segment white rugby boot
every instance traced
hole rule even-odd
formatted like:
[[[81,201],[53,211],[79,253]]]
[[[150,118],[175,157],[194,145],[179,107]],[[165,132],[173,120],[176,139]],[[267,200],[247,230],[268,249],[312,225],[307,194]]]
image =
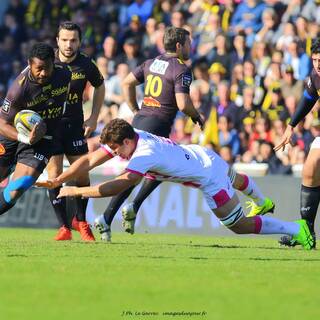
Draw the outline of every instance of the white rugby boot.
[[[125,232],[127,232],[131,234],[134,234],[134,230],[136,217],[136,213],[133,206],[133,203],[130,203],[122,207],[122,216],[123,218],[122,225],[125,230]]]
[[[110,227],[105,221],[104,215],[99,215],[94,221],[94,226],[98,231],[100,234],[101,240],[109,242],[111,242],[111,229]]]

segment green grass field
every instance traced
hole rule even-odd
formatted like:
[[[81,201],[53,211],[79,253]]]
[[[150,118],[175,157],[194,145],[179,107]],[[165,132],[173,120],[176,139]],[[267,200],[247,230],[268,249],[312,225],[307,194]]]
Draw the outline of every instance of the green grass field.
[[[72,242],[57,243],[51,240],[56,230],[6,229],[0,229],[0,319],[112,319],[296,319],[320,319],[319,295],[320,291],[320,251],[305,251],[301,249],[279,248],[274,238],[261,237],[249,238],[236,237],[232,238],[138,234],[133,236],[117,233],[113,235],[113,243],[81,243],[77,234]],[[163,314],[166,312],[185,312],[179,315]],[[153,311],[153,315],[144,313]]]

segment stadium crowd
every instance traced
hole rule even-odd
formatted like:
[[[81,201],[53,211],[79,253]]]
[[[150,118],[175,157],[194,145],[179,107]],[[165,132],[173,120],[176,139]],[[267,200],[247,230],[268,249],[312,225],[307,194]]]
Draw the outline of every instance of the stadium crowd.
[[[100,113],[98,131],[89,140],[90,150],[94,150],[98,144],[98,135],[106,123],[117,117],[132,120],[133,115],[124,101],[120,84],[127,74],[146,59],[154,57],[164,52],[162,41],[165,27],[169,25],[186,28],[192,35],[192,56],[186,63],[192,67],[194,78],[190,91],[193,104],[205,115],[206,123],[203,131],[180,112],[177,116],[171,138],[180,143],[197,143],[216,149],[227,162],[268,163],[270,174],[292,174],[292,166],[304,163],[311,141],[320,134],[320,121],[318,117],[318,105],[298,126],[293,139],[293,147],[284,152],[274,153],[273,146],[278,144],[303,92],[303,81],[311,70],[310,49],[312,40],[319,36],[320,0],[261,0],[194,0],[119,0],[10,0],[0,23],[0,99],[4,99],[8,87],[25,66],[29,49],[35,42],[42,41],[54,45],[57,27],[61,21],[71,20],[81,26],[83,33],[82,48],[85,53],[96,60],[97,65],[104,77],[106,90],[104,105]],[[92,89],[89,85],[85,92],[85,110],[90,110],[92,99]],[[143,88],[139,87],[137,97],[142,100]]]

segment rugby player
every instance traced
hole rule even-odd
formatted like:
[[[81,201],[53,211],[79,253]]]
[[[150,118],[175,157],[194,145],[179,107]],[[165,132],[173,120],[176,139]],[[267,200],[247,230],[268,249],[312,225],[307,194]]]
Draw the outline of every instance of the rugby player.
[[[18,198],[33,185],[46,166],[50,158],[57,148],[56,142],[59,138],[59,130],[57,130],[64,110],[64,107],[68,92],[68,88],[71,78],[71,73],[67,68],[54,64],[54,51],[52,47],[44,43],[37,43],[32,47],[28,57],[28,66],[18,76],[10,87],[0,111],[0,181],[7,177],[16,165],[11,179],[6,187],[0,192],[0,214],[4,213],[14,206]],[[13,124],[15,116],[18,112],[25,109],[33,110],[41,116],[47,127],[46,135],[36,143],[38,126],[36,125],[32,130],[29,137],[19,134]]]
[[[113,196],[137,184],[146,176],[152,179],[176,182],[199,188],[203,193],[210,208],[224,225],[232,231],[238,234],[287,234],[308,250],[312,249],[314,240],[310,233],[307,223],[304,219],[293,222],[285,222],[272,217],[264,216],[245,217],[239,200],[234,189],[244,189],[246,183],[243,176],[233,171],[226,162],[213,151],[197,145],[179,145],[166,138],[160,137],[144,131],[135,129],[123,119],[114,119],[102,130],[101,139],[105,153],[110,157],[117,155],[129,161],[125,172],[114,179],[91,187],[62,187],[58,198],[70,196],[99,198]]]
[[[320,137],[316,137],[312,143],[306,160],[303,167],[301,188],[300,193],[300,214],[302,218],[306,220],[310,230],[314,238],[314,245],[316,244],[315,237],[314,224],[320,200]],[[305,81],[305,89],[303,95],[298,104],[297,108],[288,125],[280,143],[273,149],[276,151],[281,149],[283,150],[288,143],[290,143],[295,128],[300,121],[311,111],[315,104],[319,100],[320,90],[320,38],[317,38],[313,43],[311,49],[311,56],[313,65],[313,69]],[[279,242],[279,243],[284,245],[293,246],[298,243],[291,237],[283,236]]]
[[[65,112],[62,117],[60,125],[62,132],[62,138],[60,141],[60,148],[50,160],[47,169],[49,178],[53,179],[57,177],[62,173],[63,167],[63,159],[65,154],[70,164],[81,156],[88,153],[88,149],[86,140],[96,128],[98,115],[104,99],[105,89],[103,77],[99,71],[94,61],[79,50],[81,42],[81,29],[77,24],[68,21],[60,24],[56,38],[58,47],[55,62],[60,65],[69,67],[72,72],[72,78]],[[49,191],[49,197],[60,225],[59,230],[54,240],[72,240],[71,228],[67,216],[66,203],[65,199],[57,199],[60,188],[58,187]],[[82,240],[87,241],[95,241],[89,225],[86,221],[86,215],[87,199],[80,198],[76,200],[76,218],[73,219],[73,227],[80,232]],[[92,109],[90,117],[84,121],[84,117],[82,103],[83,92],[88,81],[94,87]],[[86,186],[90,184],[88,173],[85,172],[78,176],[75,182],[77,186]]]

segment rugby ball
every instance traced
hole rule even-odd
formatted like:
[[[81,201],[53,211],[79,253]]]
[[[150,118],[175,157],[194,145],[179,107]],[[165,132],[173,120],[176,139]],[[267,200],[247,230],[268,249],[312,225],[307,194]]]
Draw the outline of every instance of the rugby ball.
[[[39,125],[36,131],[36,139],[34,140],[38,141],[45,135],[46,131],[46,125],[39,114],[36,112],[32,110],[23,110],[19,112],[15,115],[14,121],[14,125],[16,129],[19,133],[28,137],[35,124],[39,123]]]

